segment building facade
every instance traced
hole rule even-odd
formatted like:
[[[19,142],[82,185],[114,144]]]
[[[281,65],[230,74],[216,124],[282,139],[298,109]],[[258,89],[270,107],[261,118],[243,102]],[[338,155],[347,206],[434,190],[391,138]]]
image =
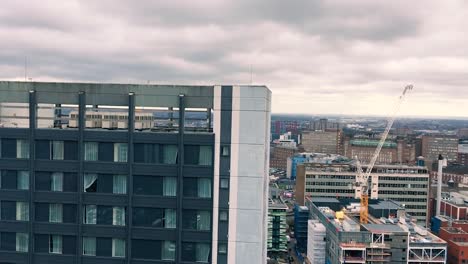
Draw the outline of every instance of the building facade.
[[[426,164],[431,169],[431,164],[437,161],[439,154],[440,154],[449,161],[457,161],[458,145],[458,139],[456,136],[442,135],[423,135],[421,141],[421,155],[425,158]]]
[[[287,169],[288,159],[292,156],[297,152],[297,148],[293,146],[292,146],[277,144],[278,145],[273,145],[271,149],[270,162],[270,167],[273,168],[278,169],[285,170]]]
[[[380,152],[376,162],[379,164],[392,164],[396,163],[405,164],[414,164],[416,159],[415,154],[415,145],[405,140],[398,140],[394,141],[386,141],[383,146]],[[351,158],[357,158],[363,163],[369,163],[373,156],[376,148],[379,142],[378,140],[360,139],[345,139],[343,148],[344,150],[344,156]]]
[[[429,197],[429,175],[425,167],[398,165],[375,165],[369,178],[369,195],[370,199],[391,199],[399,202],[405,205],[406,211],[417,219],[421,225],[426,225],[427,219],[427,212]],[[360,193],[357,189],[353,188],[356,176],[356,167],[354,162],[347,161],[343,163],[328,164],[308,163],[298,166],[296,182],[296,195],[298,203],[304,201],[305,197],[323,197],[346,198],[360,198]],[[363,164],[363,171],[367,167]]]
[[[306,152],[310,152],[330,154],[342,154],[342,133],[340,129],[332,129],[330,130],[307,131],[303,131],[301,139],[302,146]]]
[[[308,220],[308,225],[307,248],[307,257],[308,263],[313,264],[325,263],[326,259],[325,257],[326,247],[326,229],[324,225],[317,220]]]
[[[306,206],[302,206],[296,205],[294,209],[294,232],[296,240],[296,248],[298,252],[302,253],[306,253],[307,251],[307,242],[308,228],[309,210]]]
[[[445,264],[447,259],[447,243],[429,232],[424,228],[414,223],[411,219],[398,204],[391,201],[374,200],[370,202],[369,223],[363,225],[359,221],[359,210],[354,210],[353,202],[359,205],[359,200],[351,202],[334,198],[312,198],[307,199],[306,203],[310,210],[311,219],[322,224],[326,228],[325,261],[320,263],[340,264],[349,263],[382,263],[403,264],[410,263],[427,264],[432,263]],[[309,236],[308,239],[312,239],[320,241],[320,236]]]
[[[196,86],[13,82],[0,82],[0,163],[1,177],[0,200],[0,263],[90,263],[264,263],[266,258],[269,129],[271,92],[264,86]]]
[[[288,243],[286,230],[287,226],[286,220],[287,212],[288,207],[282,202],[280,198],[275,198],[271,197],[269,201],[268,216],[268,237],[267,241],[268,245],[268,253],[271,255],[278,255],[286,253],[288,250]]]

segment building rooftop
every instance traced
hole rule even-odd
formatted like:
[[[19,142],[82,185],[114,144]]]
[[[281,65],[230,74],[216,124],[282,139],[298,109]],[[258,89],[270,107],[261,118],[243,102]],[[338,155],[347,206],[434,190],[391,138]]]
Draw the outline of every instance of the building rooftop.
[[[384,232],[382,233],[389,232],[407,232],[398,225],[392,224],[363,224],[363,227],[367,230],[373,233],[379,233]]]
[[[352,139],[351,141],[350,139],[350,144],[354,146],[369,147],[377,147],[379,143],[379,140],[363,139]],[[395,148],[397,147],[397,143],[389,141],[385,141],[383,145],[384,148]]]
[[[372,209],[379,210],[397,210],[399,218],[394,217],[388,218],[381,217],[378,215],[372,215],[372,210],[369,210],[369,224],[361,224],[359,221],[359,211],[360,205],[357,199],[341,200],[333,198],[313,198],[307,197],[308,205],[312,204],[312,210],[314,214],[321,214],[318,218],[326,222],[325,226],[332,224],[335,232],[361,232],[365,230],[372,233],[398,233],[396,232],[408,233],[410,237],[410,243],[446,243],[445,241],[432,234],[425,228],[416,224],[411,218],[406,215],[402,207],[396,202],[389,200],[370,200],[374,203],[368,206]],[[327,206],[320,205],[327,202],[340,203],[344,213],[338,212],[333,210]]]

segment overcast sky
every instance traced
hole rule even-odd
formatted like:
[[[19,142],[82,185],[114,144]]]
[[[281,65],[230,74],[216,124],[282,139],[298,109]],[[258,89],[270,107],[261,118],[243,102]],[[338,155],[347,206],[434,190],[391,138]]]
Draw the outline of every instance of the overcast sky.
[[[224,0],[156,1],[145,0],[131,1],[110,0],[88,1],[40,0],[35,1],[3,0],[0,9],[0,80],[24,80],[24,60],[28,57],[28,76],[37,81],[79,81],[196,84],[265,84],[273,91],[273,113],[337,114],[387,114],[391,109],[395,99],[409,82],[416,87],[402,108],[401,114],[413,116],[457,116],[468,117],[468,1],[462,0],[387,1],[365,0],[305,0],[301,1],[267,0]]]

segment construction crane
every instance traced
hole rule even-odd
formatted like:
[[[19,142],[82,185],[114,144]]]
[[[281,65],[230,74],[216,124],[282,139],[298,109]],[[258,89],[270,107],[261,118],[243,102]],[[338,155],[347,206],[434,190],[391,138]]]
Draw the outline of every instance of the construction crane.
[[[368,180],[382,148],[393,124],[401,105],[404,100],[407,93],[413,89],[413,85],[406,85],[402,93],[399,97],[396,105],[392,113],[388,118],[386,127],[370,161],[365,172],[363,172],[362,166],[359,160],[356,158],[357,175],[356,178],[355,187],[357,190],[356,194],[357,198],[360,198],[360,223],[364,224],[368,224],[368,201],[369,197],[368,192]]]

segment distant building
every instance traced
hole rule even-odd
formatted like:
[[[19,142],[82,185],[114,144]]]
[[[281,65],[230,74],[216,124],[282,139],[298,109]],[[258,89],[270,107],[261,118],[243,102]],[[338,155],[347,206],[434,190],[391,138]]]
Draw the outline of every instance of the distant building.
[[[468,140],[462,140],[464,141],[460,141],[460,143],[458,146],[458,154],[457,159],[458,163],[464,166],[468,166]]]
[[[318,130],[322,130],[322,131],[330,129],[332,130],[336,130],[341,128],[341,124],[338,122],[332,122],[325,118],[320,118],[322,119],[311,121],[308,127],[309,130],[313,130],[314,131]]]
[[[328,130],[310,131],[306,131],[302,133],[301,141],[303,147],[306,152],[311,152],[331,154],[341,154],[342,150],[342,133],[339,129],[337,130]]]
[[[425,158],[426,164],[431,169],[431,164],[435,162],[438,158],[439,154],[441,154],[449,161],[457,161],[458,145],[458,139],[456,136],[444,135],[423,135],[422,138],[421,151],[421,155]]]
[[[468,263],[468,255],[465,253],[468,252],[468,221],[464,220],[457,220],[452,218],[448,216],[437,216],[432,219],[431,231],[436,234],[442,239],[446,240],[448,245],[447,252],[447,263],[453,264],[451,263],[457,264]]]
[[[305,206],[302,206],[296,205],[294,209],[294,232],[296,240],[296,248],[298,252],[302,253],[306,253],[307,251],[307,244],[308,226],[309,212],[309,208]]]
[[[447,167],[443,168],[442,178],[442,182],[445,184],[451,182],[456,186],[459,184],[468,185],[468,166],[463,166],[453,164],[455,165],[448,165]],[[436,182],[437,180],[437,166],[433,166],[433,170],[430,173],[431,178],[432,182]]]
[[[468,128],[460,128],[457,133],[458,138],[467,139],[468,139]]]
[[[288,158],[286,174],[289,179],[296,180],[297,165],[305,163],[309,163],[312,162],[317,163],[328,164],[339,163],[345,161],[349,161],[350,159],[346,157],[339,155],[335,154],[313,153],[309,153],[306,152],[302,153],[298,153],[293,156]]]
[[[274,140],[273,143],[278,146],[296,148],[298,143],[300,143],[300,140],[296,139],[294,139],[291,132],[288,132],[281,135],[280,135],[279,139]]]
[[[319,222],[326,228],[325,262],[319,262],[336,264],[353,263],[390,263],[394,264],[419,263],[429,263],[446,264],[447,243],[429,232],[423,227],[415,223],[411,216],[407,215],[404,209],[400,204],[393,201],[369,200],[369,224],[359,224],[359,200],[341,200],[334,198],[311,197],[306,199],[306,204],[310,211],[310,218]],[[309,236],[307,240],[321,240],[321,236]]]
[[[325,263],[326,259],[325,255],[326,253],[326,229],[324,225],[318,220],[309,220],[308,223],[307,249],[307,258],[310,264],[314,264]]]
[[[422,225],[426,226],[429,194],[429,175],[426,167],[400,165],[375,165],[370,176],[369,195],[370,199],[391,199],[399,202],[405,205],[406,211],[417,219]],[[360,192],[353,188],[356,176],[356,166],[354,161],[345,161],[341,163],[333,164],[305,163],[298,166],[296,182],[296,202],[303,205],[305,197],[329,197],[345,199],[360,197]],[[363,165],[363,170],[366,171],[366,165]]]
[[[439,237],[447,241],[448,245],[447,263],[456,264],[468,263],[468,256],[464,253],[468,251],[468,232],[460,228],[450,227],[442,227],[439,232]]]
[[[287,210],[288,208],[281,199],[280,197],[274,194],[270,194],[268,210],[268,229],[267,246],[267,250],[269,254],[277,254],[286,253],[288,250],[288,245],[286,229],[287,229],[286,218]],[[277,188],[274,189],[278,190]]]
[[[404,140],[397,140],[395,141],[387,140],[384,144],[380,152],[376,162],[378,164],[392,164],[396,163],[405,164],[414,164],[416,159],[415,156],[415,144]],[[369,139],[345,139],[343,145],[344,155],[350,158],[358,158],[363,163],[369,163],[379,143],[379,140]]]
[[[290,120],[276,120],[271,122],[271,133],[278,134],[278,135],[283,134],[287,132],[293,132],[295,135],[298,131],[299,126],[299,122],[298,121]]]
[[[284,170],[287,170],[288,158],[292,156],[297,152],[297,148],[295,147],[278,145],[274,145],[271,147],[270,160],[270,168],[274,168]]]

